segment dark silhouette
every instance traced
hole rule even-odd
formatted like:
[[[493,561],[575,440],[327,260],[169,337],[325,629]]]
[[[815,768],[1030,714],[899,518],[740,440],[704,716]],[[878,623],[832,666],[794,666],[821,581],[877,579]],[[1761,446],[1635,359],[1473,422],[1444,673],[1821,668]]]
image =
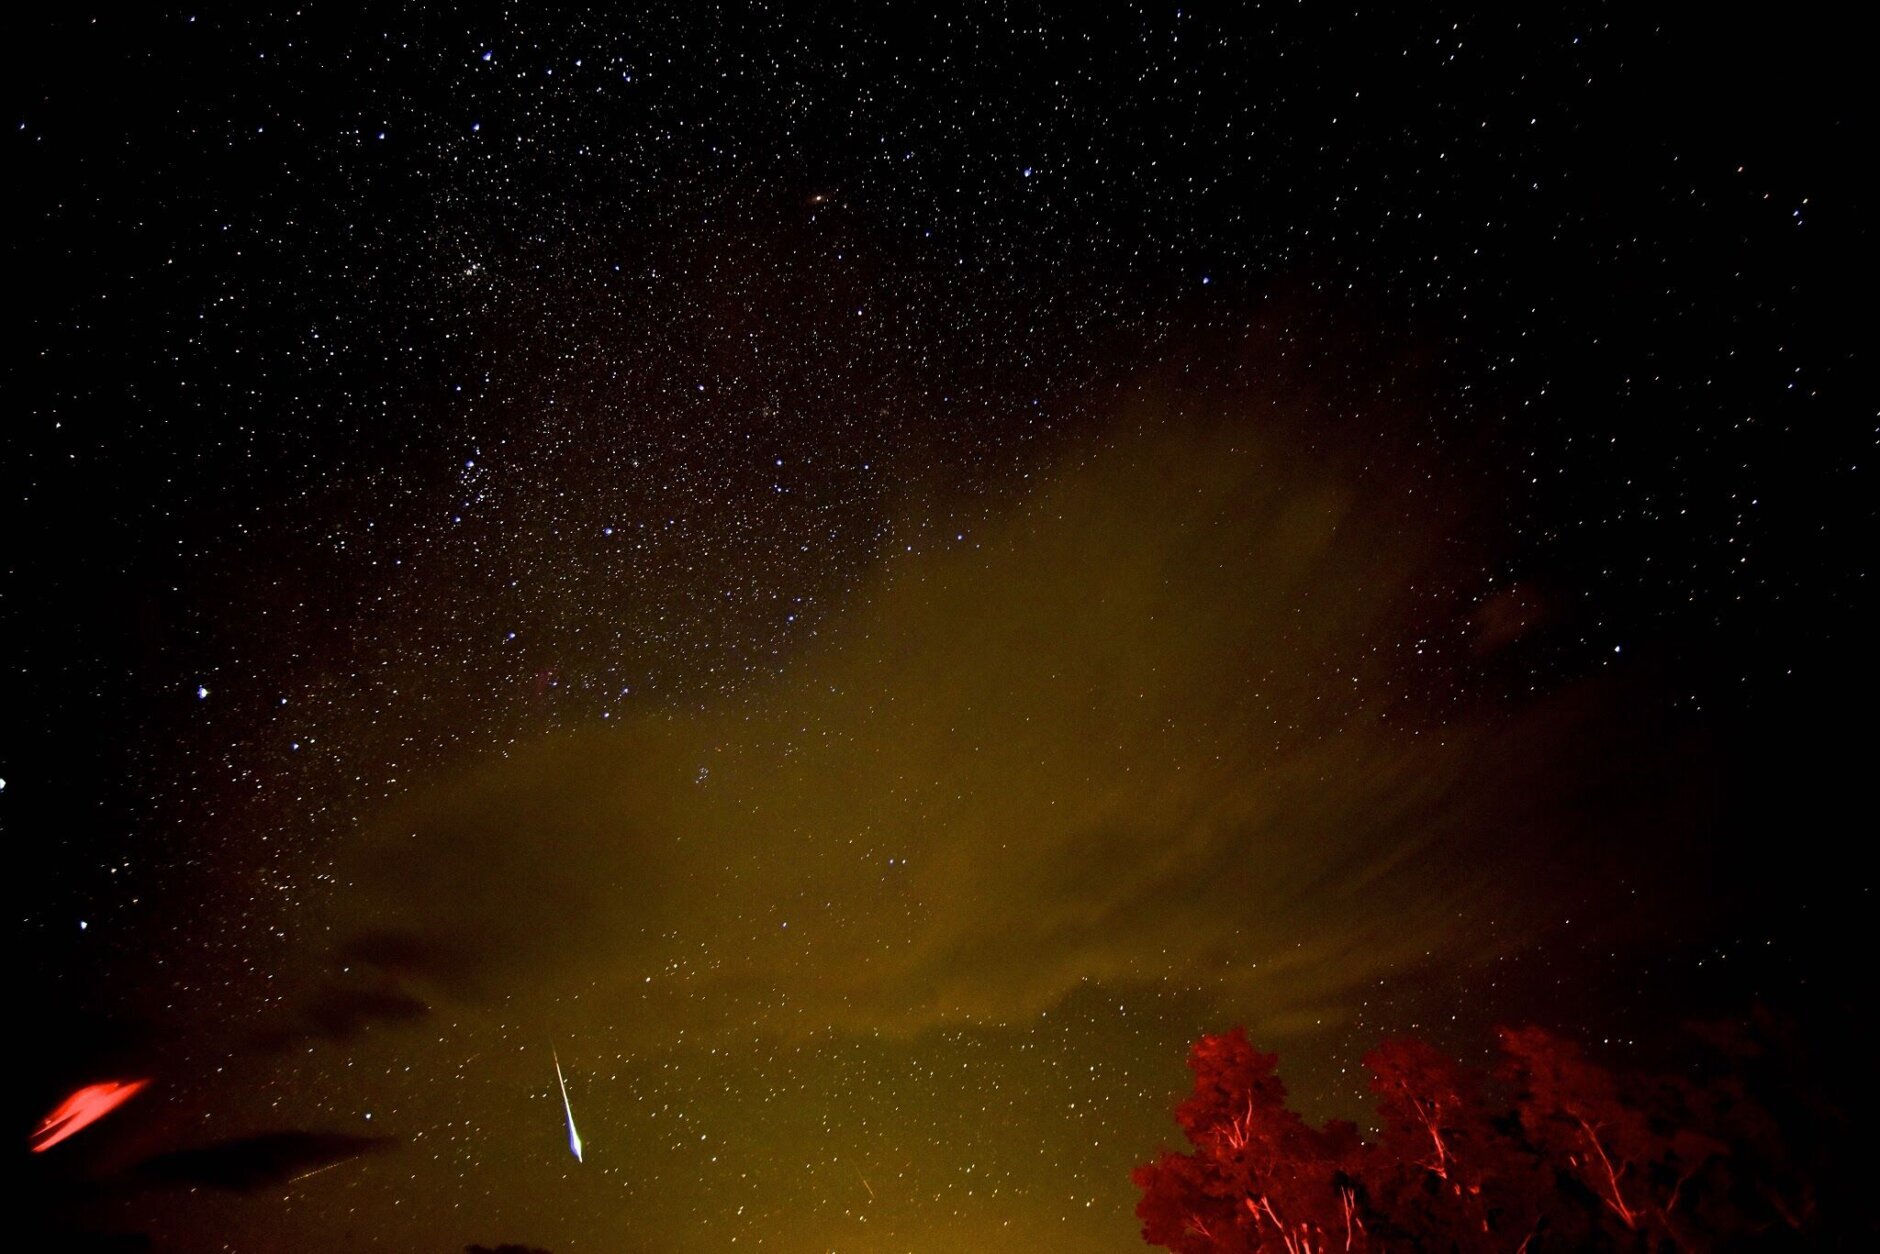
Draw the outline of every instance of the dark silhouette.
[[[1275,1056],[1253,1048],[1242,1029],[1201,1039],[1190,1052],[1195,1087],[1175,1113],[1193,1151],[1166,1151],[1134,1172],[1145,1241],[1187,1254],[1272,1250],[1289,1254],[1398,1249],[1518,1252],[1591,1249],[1639,1251],[1809,1247],[1873,1240],[1872,1220],[1852,1217],[1865,1208],[1824,1206],[1824,1181],[1846,1170],[1831,1148],[1849,1143],[1843,1116],[1797,1083],[1806,1070],[1780,1058],[1788,1044],[1779,1025],[1763,1017],[1752,1024],[1703,1029],[1706,1058],[1670,1077],[1617,1075],[1587,1058],[1579,1046],[1536,1027],[1501,1032],[1501,1064],[1487,1074],[1467,1069],[1417,1040],[1390,1041],[1366,1057],[1380,1132],[1369,1142],[1342,1120],[1314,1129],[1288,1107]]]
[[[271,1187],[348,1160],[396,1147],[397,1138],[364,1136],[330,1132],[283,1131],[253,1136],[158,1155],[139,1164],[132,1174],[150,1184],[208,1187],[243,1192]]]

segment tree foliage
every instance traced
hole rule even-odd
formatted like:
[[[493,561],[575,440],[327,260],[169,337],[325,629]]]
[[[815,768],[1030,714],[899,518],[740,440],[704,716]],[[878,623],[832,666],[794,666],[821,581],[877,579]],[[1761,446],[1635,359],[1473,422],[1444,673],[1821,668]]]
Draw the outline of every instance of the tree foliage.
[[[1707,1063],[1670,1077],[1615,1075],[1572,1042],[1535,1027],[1501,1032],[1499,1066],[1483,1071],[1464,1067],[1419,1040],[1391,1040],[1366,1056],[1379,1133],[1367,1142],[1349,1122],[1312,1127],[1288,1106],[1275,1055],[1255,1049],[1241,1028],[1199,1040],[1189,1054],[1195,1087],[1175,1112],[1191,1150],[1166,1152],[1134,1171],[1145,1241],[1185,1254],[1415,1250],[1523,1252],[1578,1250],[1658,1251],[1804,1247],[1874,1234],[1869,1220],[1831,1230],[1824,1222],[1817,1179],[1824,1163],[1817,1138],[1833,1115],[1770,1080],[1767,1019],[1754,1024],[1706,1029]]]

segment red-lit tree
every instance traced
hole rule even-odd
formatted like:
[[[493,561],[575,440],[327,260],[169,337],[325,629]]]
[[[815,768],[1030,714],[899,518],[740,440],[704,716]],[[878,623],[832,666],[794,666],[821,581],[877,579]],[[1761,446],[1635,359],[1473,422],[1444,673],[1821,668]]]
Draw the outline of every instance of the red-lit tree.
[[[1278,1056],[1256,1050],[1238,1027],[1225,1035],[1205,1037],[1192,1048],[1188,1064],[1196,1077],[1193,1093],[1177,1108],[1176,1119],[1195,1148],[1193,1154],[1165,1153],[1158,1161],[1138,1168],[1132,1177],[1145,1194],[1138,1210],[1147,1240],[1187,1254],[1274,1249],[1300,1254],[1350,1247],[1359,1221],[1349,1176],[1361,1143],[1353,1125],[1335,1122],[1315,1131],[1285,1105],[1285,1087],[1275,1073]]]
[[[1685,1189],[1703,1168],[1728,1151],[1722,1143],[1682,1124],[1692,1113],[1675,1100],[1676,1089],[1658,1088],[1626,1095],[1610,1072],[1588,1061],[1577,1045],[1535,1028],[1502,1031],[1503,1075],[1515,1086],[1514,1105],[1526,1143],[1555,1168],[1568,1192],[1576,1186],[1597,1201],[1598,1225],[1614,1243],[1649,1245],[1654,1232],[1684,1247],[1698,1240],[1679,1212]]]
[[[1537,1028],[1502,1033],[1503,1062],[1490,1076],[1471,1072],[1418,1041],[1391,1041],[1366,1056],[1381,1133],[1367,1144],[1352,1125],[1336,1121],[1316,1130],[1288,1107],[1275,1056],[1253,1048],[1241,1029],[1201,1039],[1190,1053],[1195,1088],[1175,1114],[1193,1150],[1170,1152],[1134,1171],[1145,1241],[1187,1254],[1408,1249],[1535,1254],[1542,1250],[1708,1250],[1740,1247],[1747,1240],[1816,1241],[1829,1238],[1816,1207],[1819,1190],[1791,1153],[1780,1121],[1757,1096],[1738,1063],[1757,1052],[1732,1035],[1712,1040],[1726,1053],[1722,1065],[1672,1078],[1616,1077],[1571,1043]],[[1822,1106],[1803,1101],[1783,1108],[1803,1111],[1820,1126]]]
[[[1537,1163],[1509,1142],[1496,1126],[1479,1078],[1420,1041],[1402,1039],[1385,1043],[1365,1057],[1381,1130],[1378,1142],[1366,1146],[1358,1171],[1368,1229],[1386,1249],[1408,1242],[1450,1250],[1512,1250],[1535,1229],[1541,1215],[1535,1200],[1544,1178]]]

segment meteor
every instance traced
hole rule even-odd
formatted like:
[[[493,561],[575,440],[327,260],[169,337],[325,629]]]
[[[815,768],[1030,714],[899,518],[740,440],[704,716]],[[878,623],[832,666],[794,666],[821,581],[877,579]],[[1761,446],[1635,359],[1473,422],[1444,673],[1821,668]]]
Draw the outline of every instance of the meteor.
[[[290,1178],[286,1183],[290,1185],[347,1164],[345,1160],[329,1163],[301,1173]]]
[[[582,1142],[575,1125],[567,1092],[565,1080],[559,1062],[558,1055],[551,1049],[566,1115],[570,1149],[578,1163],[584,1161]]]
[[[128,1081],[110,1081],[89,1085],[74,1092],[47,1116],[33,1133],[31,1139],[32,1152],[41,1153],[105,1116],[131,1098],[149,1084],[148,1078]]]

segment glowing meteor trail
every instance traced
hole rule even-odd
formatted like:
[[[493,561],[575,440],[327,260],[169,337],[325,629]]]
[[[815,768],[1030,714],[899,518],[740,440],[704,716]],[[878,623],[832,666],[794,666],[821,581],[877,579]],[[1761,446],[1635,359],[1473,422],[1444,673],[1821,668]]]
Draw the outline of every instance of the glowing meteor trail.
[[[577,1162],[584,1162],[582,1142],[575,1125],[568,1097],[565,1080],[559,1062],[558,1055],[551,1049],[566,1115],[570,1148]]]
[[[42,1121],[31,1137],[31,1148],[34,1153],[43,1152],[105,1116],[141,1091],[150,1082],[146,1078],[126,1082],[112,1081],[89,1085],[74,1092]]]

